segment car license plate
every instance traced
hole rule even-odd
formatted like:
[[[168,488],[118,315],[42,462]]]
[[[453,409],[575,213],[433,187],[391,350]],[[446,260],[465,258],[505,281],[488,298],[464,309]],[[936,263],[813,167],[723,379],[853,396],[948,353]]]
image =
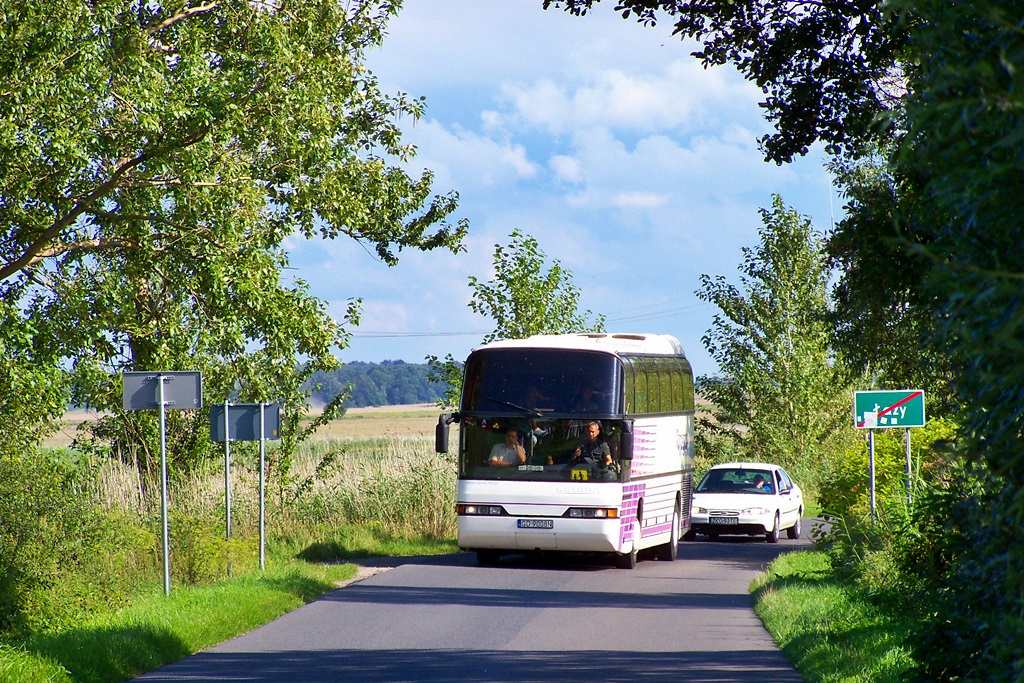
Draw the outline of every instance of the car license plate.
[[[549,519],[518,519],[517,524],[518,528],[525,529],[553,529],[553,520]]]
[[[709,523],[712,524],[733,525],[738,524],[738,518],[734,517],[709,517]]]

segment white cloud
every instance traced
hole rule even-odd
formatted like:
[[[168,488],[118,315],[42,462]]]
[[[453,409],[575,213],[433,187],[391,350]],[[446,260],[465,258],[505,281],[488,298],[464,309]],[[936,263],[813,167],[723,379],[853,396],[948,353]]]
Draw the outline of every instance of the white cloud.
[[[616,207],[626,209],[648,209],[659,208],[665,205],[669,201],[666,196],[648,192],[632,192],[628,193],[620,193],[614,197],[613,203]]]
[[[557,82],[548,76],[531,82],[511,81],[501,85],[502,98],[510,110],[505,115],[490,118],[493,123],[503,121],[507,127],[519,123],[531,127],[538,127],[559,135],[596,125],[617,129],[644,132],[669,130],[687,131],[716,122],[725,105],[735,111],[744,105],[755,115],[759,91],[728,70],[704,71],[694,59],[673,61],[655,72],[630,73],[619,69],[608,69],[592,72],[585,80],[574,79]]]
[[[565,155],[554,155],[549,159],[549,164],[557,179],[571,183],[576,183],[581,182],[584,178],[581,165],[578,159]]]
[[[533,177],[540,167],[529,159],[527,149],[521,144],[472,132],[456,126],[450,129],[435,119],[420,124],[407,133],[407,138],[417,146],[417,155],[410,166],[430,168],[435,173],[436,187],[451,187],[456,179],[485,186],[491,186]]]

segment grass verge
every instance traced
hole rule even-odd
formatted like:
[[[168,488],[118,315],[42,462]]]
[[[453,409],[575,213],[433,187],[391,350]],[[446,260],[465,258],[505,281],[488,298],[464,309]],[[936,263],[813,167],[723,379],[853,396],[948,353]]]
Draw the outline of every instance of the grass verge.
[[[161,591],[141,596],[129,606],[115,613],[99,615],[83,624],[57,632],[36,634],[15,645],[0,645],[0,681],[15,683],[108,683],[125,680],[246,632],[310,601],[356,574],[356,565],[320,565],[292,561],[259,574],[252,574],[207,586],[175,587],[169,597]]]
[[[833,574],[827,555],[819,550],[783,554],[752,584],[756,605],[755,610],[785,654],[808,683],[897,683],[915,663],[904,644],[915,625],[887,615],[869,600],[860,589],[844,584]]]

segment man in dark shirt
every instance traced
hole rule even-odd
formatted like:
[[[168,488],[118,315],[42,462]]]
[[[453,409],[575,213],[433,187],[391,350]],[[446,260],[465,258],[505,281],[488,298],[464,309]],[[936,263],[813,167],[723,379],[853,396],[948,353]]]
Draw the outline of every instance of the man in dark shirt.
[[[585,427],[585,437],[573,452],[571,465],[596,465],[604,468],[612,463],[612,457],[608,444],[600,438],[601,425],[598,421],[588,423]]]

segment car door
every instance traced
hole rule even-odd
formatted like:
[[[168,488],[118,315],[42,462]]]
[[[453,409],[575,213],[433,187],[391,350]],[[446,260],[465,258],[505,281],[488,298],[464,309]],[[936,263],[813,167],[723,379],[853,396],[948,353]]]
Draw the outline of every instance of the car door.
[[[787,528],[793,525],[799,517],[799,512],[801,503],[799,489],[796,488],[784,470],[779,469],[774,472],[777,483],[777,487],[780,505],[780,527]]]

